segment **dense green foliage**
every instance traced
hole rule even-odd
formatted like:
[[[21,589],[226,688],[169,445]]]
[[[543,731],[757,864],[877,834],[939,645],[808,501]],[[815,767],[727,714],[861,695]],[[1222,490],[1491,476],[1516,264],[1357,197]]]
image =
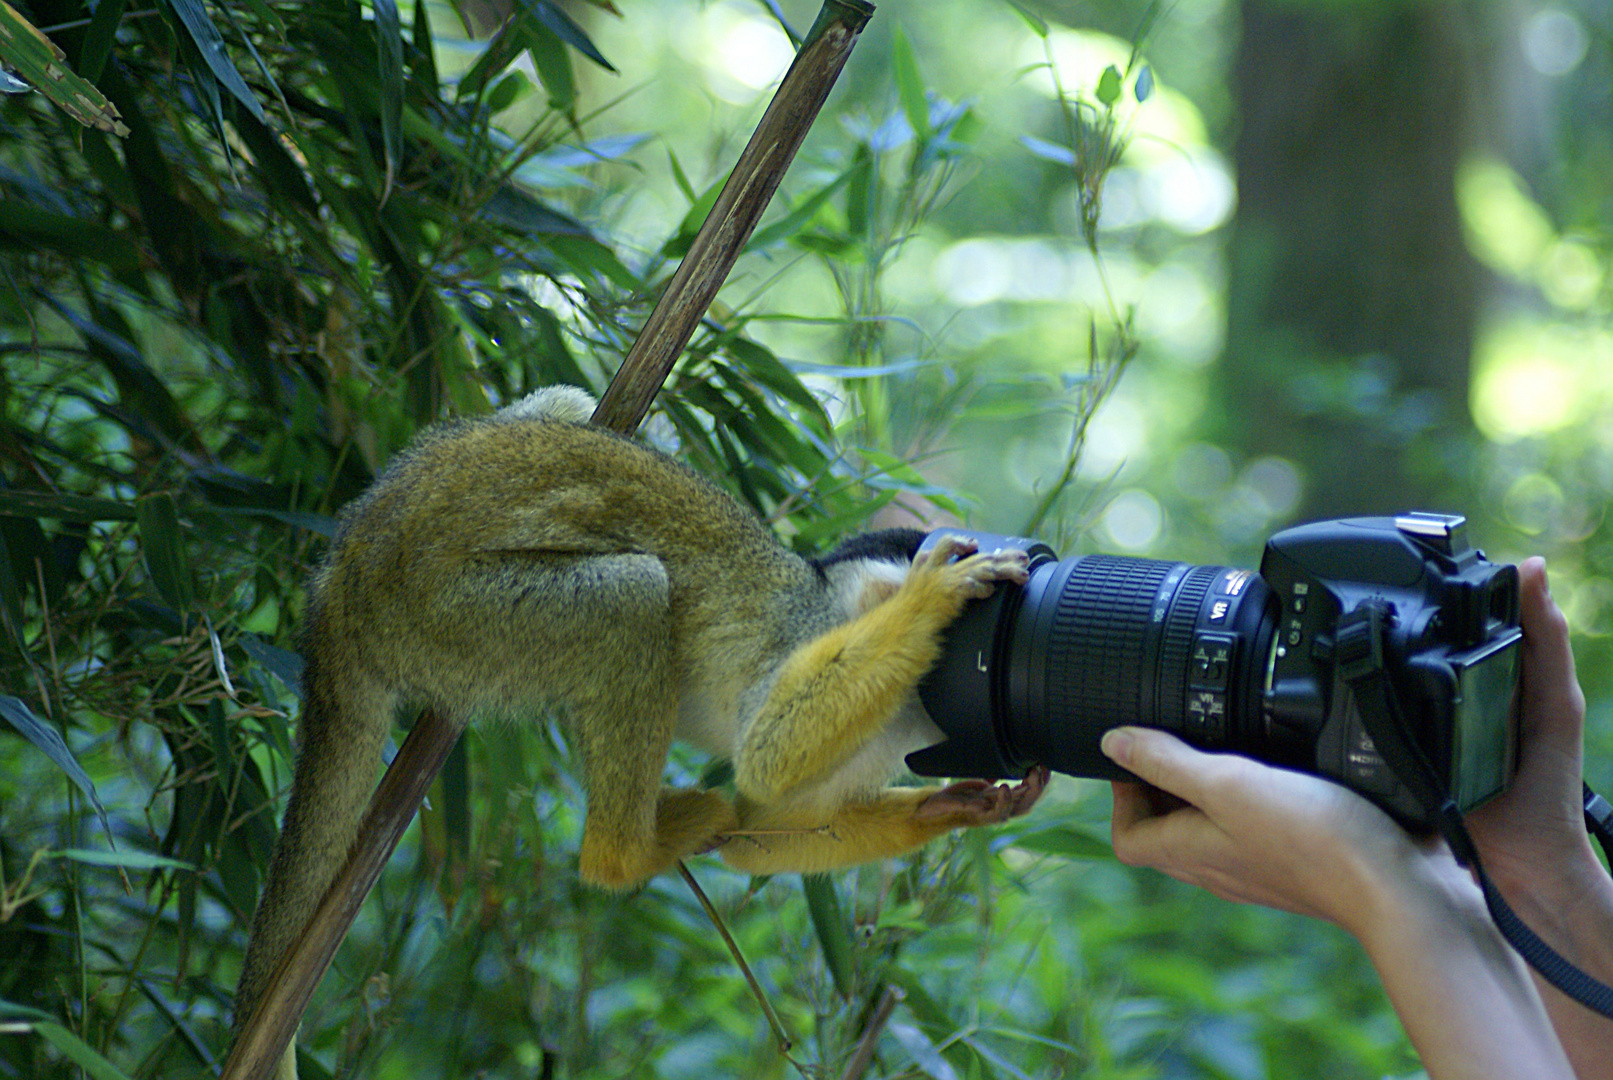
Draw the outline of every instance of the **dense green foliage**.
[[[711,202],[789,52],[774,4],[474,4],[167,0],[138,12],[115,0],[16,4],[119,109],[128,137],[85,128],[36,93],[0,101],[0,785],[0,1076],[203,1076],[223,1053],[231,990],[292,755],[301,582],[340,508],[425,423],[489,409],[553,381],[603,388]],[[961,509],[996,527],[1198,561],[1255,559],[1260,538],[1299,506],[1300,455],[1252,454],[1205,428],[1221,323],[1221,235],[1234,203],[1224,149],[1237,111],[1224,85],[1232,5],[1056,4],[909,4],[885,3],[747,254],[673,375],[644,434],[722,482],[805,551],[857,527],[894,501]],[[672,876],[624,898],[582,889],[574,873],[582,797],[560,732],[541,723],[468,735],[344,946],[304,1023],[305,1076],[837,1076],[870,1036],[869,1077],[1409,1076],[1418,1067],[1357,948],[1329,927],[1225,903],[1112,860],[1103,785],[1063,781],[1031,818],[829,880],[746,880],[704,857],[691,864],[795,1043],[785,1054],[694,893]],[[1613,536],[1604,522],[1612,388],[1592,374],[1607,350],[1606,125],[1566,128],[1529,168],[1476,157],[1462,175],[1470,246],[1506,285],[1476,349],[1473,435],[1416,460],[1469,505],[1493,555],[1548,548],[1582,643],[1597,718],[1613,703],[1602,644],[1613,625]],[[1393,430],[1405,403],[1371,382],[1376,360],[1300,370],[1297,394]],[[1608,62],[1603,40],[1553,87],[1579,111]],[[673,765],[691,783],[709,764],[690,756]],[[469,42],[460,21],[499,30]]]

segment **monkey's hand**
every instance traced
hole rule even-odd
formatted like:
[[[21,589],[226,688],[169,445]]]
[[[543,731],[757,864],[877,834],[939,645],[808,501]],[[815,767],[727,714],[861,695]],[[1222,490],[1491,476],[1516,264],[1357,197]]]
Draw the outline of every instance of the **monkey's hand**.
[[[977,552],[975,541],[945,533],[932,548],[919,554],[914,560],[906,587],[917,592],[935,592],[947,596],[952,602],[955,614],[966,601],[990,596],[997,581],[1024,584],[1028,578],[1028,556],[1024,551],[1004,550],[986,553]]]
[[[951,828],[996,824],[1026,814],[1041,797],[1051,774],[1045,766],[1035,766],[1018,785],[998,785],[982,780],[963,780],[950,785],[928,798],[915,809],[914,816],[918,821],[942,823]]]

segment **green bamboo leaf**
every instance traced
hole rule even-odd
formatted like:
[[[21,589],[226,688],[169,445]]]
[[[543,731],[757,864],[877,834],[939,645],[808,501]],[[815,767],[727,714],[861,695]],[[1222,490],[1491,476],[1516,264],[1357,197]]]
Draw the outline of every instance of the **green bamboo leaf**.
[[[416,0],[413,17],[413,38],[414,54],[411,65],[414,76],[428,99],[436,99],[440,92],[440,82],[435,60],[435,47],[425,0]]]
[[[133,274],[141,268],[142,260],[140,251],[115,229],[99,221],[56,212],[22,198],[0,199],[0,245],[43,248],[67,257],[89,259],[100,263],[117,275]]]
[[[26,658],[28,655],[22,597],[23,593],[18,581],[10,545],[7,539],[5,530],[0,530],[0,621],[18,654]]]
[[[527,15],[560,41],[571,46],[598,65],[613,73],[617,70],[606,60],[586,34],[568,15],[548,0],[518,0],[519,5]]]
[[[0,714],[25,738],[54,762],[82,792],[96,811],[109,835],[112,831],[109,819],[93,782],[76,760],[60,734],[55,728],[37,716],[18,698],[0,695]]]
[[[1046,39],[1049,33],[1048,23],[1039,15],[1016,0],[1008,0],[1010,5],[1039,38]]]
[[[850,236],[861,237],[867,232],[870,222],[875,220],[874,202],[878,194],[878,185],[873,156],[867,143],[861,141],[856,147],[852,166],[849,170],[852,175],[846,190],[845,206],[847,231]]]
[[[100,0],[86,30],[79,57],[79,69],[84,78],[93,83],[99,79],[114,42],[116,32],[126,7],[126,0]]]
[[[199,869],[193,864],[163,856],[144,852],[122,852],[85,849],[66,849],[56,853],[61,857],[80,864],[143,871],[162,869],[172,869],[195,873]]]
[[[471,847],[471,824],[472,816],[470,807],[471,783],[467,741],[461,738],[451,751],[440,774],[444,834],[444,838],[450,857],[460,866],[464,865]]]
[[[35,1031],[43,1038],[95,1080],[132,1080],[128,1075],[117,1068],[75,1035],[54,1022],[40,1021],[33,1025]]]
[[[561,113],[568,113],[576,102],[578,93],[575,75],[570,56],[560,38],[544,27],[530,26],[526,32],[527,49],[547,93],[550,107]]]
[[[528,93],[532,85],[523,71],[516,69],[505,73],[485,96],[484,103],[489,113],[495,114],[508,108]],[[522,169],[515,174],[519,179],[529,180]],[[532,186],[546,186],[538,183]]]
[[[676,155],[669,146],[667,152],[674,180],[680,190],[691,204],[695,202],[698,197],[679,162]]]
[[[242,634],[236,641],[248,656],[273,674],[297,697],[301,698],[301,685],[304,662],[299,654],[268,644],[253,634]]]
[[[914,1063],[924,1074],[936,1080],[959,1080],[959,1074],[944,1057],[934,1042],[915,1026],[893,1019],[886,1028],[896,1040],[913,1057]]]
[[[932,133],[929,122],[928,105],[922,78],[912,46],[899,24],[893,28],[892,41],[892,53],[893,75],[897,85],[899,100],[910,127],[921,142],[926,141]]]
[[[922,1024],[934,1032],[951,1034],[958,1031],[959,1025],[931,995],[922,982],[913,972],[899,966],[894,966],[886,971],[886,978],[904,992],[903,1005]],[[980,1061],[973,1058],[970,1047],[957,1040],[951,1040],[941,1052],[953,1069],[963,1069],[971,1075],[987,1078],[993,1075],[992,1071],[980,1069]]]
[[[743,249],[747,252],[763,250],[771,245],[795,236],[816,216],[820,208],[838,191],[864,168],[860,163],[844,171],[832,181],[798,202],[783,218],[755,231]]]
[[[854,975],[852,930],[842,913],[832,878],[824,874],[803,874],[802,879],[803,892],[811,919],[837,992],[844,998],[850,998],[854,982]]]
[[[821,403],[790,369],[770,350],[751,339],[736,335],[721,342],[724,348],[743,364],[746,373],[750,378],[772,390],[804,411],[809,419],[827,434],[829,421]]]
[[[247,85],[227,53],[224,40],[200,0],[163,0],[174,14],[218,83],[227,90],[261,123],[266,123],[266,118],[256,96]]]
[[[674,234],[663,245],[661,254],[669,258],[680,258],[687,254],[699,229],[715,204],[730,174],[724,173],[693,201]]]
[[[51,1014],[31,1007],[0,999],[0,1019],[11,1020],[23,1019],[32,1021],[39,1020],[51,1020]]]
[[[1035,156],[1067,167],[1073,167],[1075,163],[1075,155],[1069,148],[1028,135],[1020,135],[1019,142]]]
[[[392,189],[403,156],[402,117],[404,89],[403,64],[403,42],[400,18],[396,0],[372,0],[378,48],[377,68],[381,99],[380,117],[385,168],[385,178],[381,201],[385,202]]]
[[[161,597],[179,613],[189,612],[193,605],[192,577],[184,547],[175,499],[171,493],[160,493],[140,499],[136,506],[136,517],[141,539],[142,555],[152,582]]]
[[[11,67],[27,82],[80,123],[122,137],[127,136],[130,130],[121,121],[119,112],[92,83],[74,72],[67,66],[64,53],[40,31],[20,15],[14,8],[0,0],[0,59]]]

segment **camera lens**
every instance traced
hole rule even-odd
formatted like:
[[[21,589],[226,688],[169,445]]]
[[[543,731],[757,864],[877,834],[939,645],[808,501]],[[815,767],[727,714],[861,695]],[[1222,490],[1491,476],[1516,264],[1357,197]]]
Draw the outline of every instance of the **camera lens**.
[[[1250,571],[1112,556],[1089,556],[1042,567],[1026,585],[1009,646],[1005,716],[1014,748],[1025,757],[1077,776],[1123,776],[1097,749],[1102,734],[1114,726],[1139,723],[1168,729],[1203,747],[1241,749],[1256,735],[1260,679],[1255,671],[1269,644],[1273,621],[1264,619],[1268,590]]]
[[[1202,747],[1258,753],[1263,743],[1260,700],[1276,619],[1268,586],[1252,571],[1118,556],[1096,555],[1035,564],[1025,585],[952,628],[940,676],[920,687],[926,707],[950,735],[948,750],[925,751],[908,759],[916,770],[959,774],[941,753],[993,761],[995,774],[1012,775],[1016,766],[1034,761],[1071,775],[1108,778],[1127,776],[1102,755],[1098,745],[1104,732],[1119,725],[1138,724],[1165,728]],[[960,718],[976,712],[992,714],[994,721]],[[956,659],[966,649],[972,664]]]

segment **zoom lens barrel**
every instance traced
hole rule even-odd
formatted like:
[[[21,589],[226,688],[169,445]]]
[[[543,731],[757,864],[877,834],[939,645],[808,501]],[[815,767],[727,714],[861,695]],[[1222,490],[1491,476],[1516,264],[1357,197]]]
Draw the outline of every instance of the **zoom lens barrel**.
[[[973,761],[972,775],[1012,775],[1032,761],[1075,776],[1118,778],[1128,776],[1098,750],[1102,734],[1117,725],[1142,724],[1170,729],[1199,746],[1256,753],[1264,742],[1259,698],[1276,618],[1267,585],[1252,571],[1118,556],[1097,555],[1035,562],[1026,585],[969,612],[949,632],[947,655],[968,654],[975,662],[946,664],[919,688],[931,716],[944,716],[950,742],[910,756],[909,763],[919,773],[959,775],[957,761]],[[983,550],[1010,545],[1013,539],[973,533]]]

